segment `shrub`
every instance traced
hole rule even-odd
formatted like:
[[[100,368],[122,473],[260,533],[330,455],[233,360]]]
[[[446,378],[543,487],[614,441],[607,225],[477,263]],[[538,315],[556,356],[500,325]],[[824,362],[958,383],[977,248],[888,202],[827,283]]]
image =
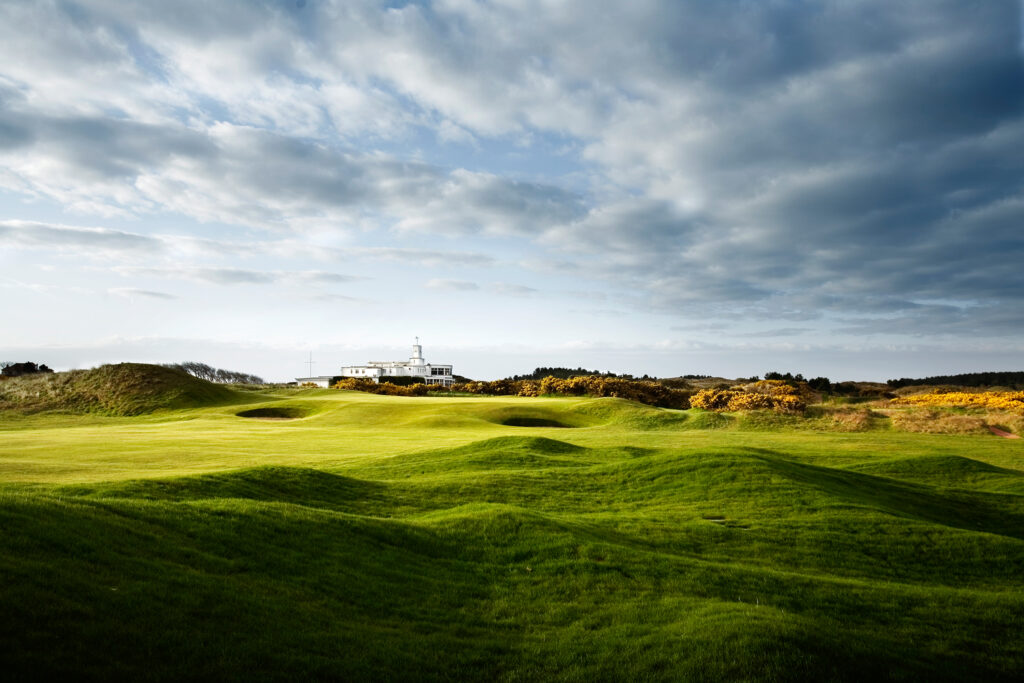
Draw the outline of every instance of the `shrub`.
[[[37,364],[33,362],[23,362],[19,363],[13,362],[4,362],[0,364],[0,376],[7,377],[17,377],[26,375],[41,374],[52,374],[54,371],[45,364]]]
[[[1024,391],[1008,392],[1004,391],[986,392],[976,392],[972,393],[959,391],[946,392],[938,391],[932,393],[904,396],[893,400],[893,403],[926,407],[956,407],[989,409],[1024,414]]]
[[[408,386],[414,384],[425,384],[426,382],[425,377],[413,376],[394,376],[392,377],[382,378],[382,382],[386,382],[398,386]]]
[[[646,380],[632,380],[603,376],[578,376],[565,379],[551,376],[538,380],[498,380],[491,382],[471,382],[456,384],[451,387],[451,391],[490,395],[512,395],[532,397],[546,395],[608,397],[622,398],[660,407],[683,409],[688,408],[691,392],[667,387],[657,382]]]
[[[333,383],[332,388],[346,390],[360,391],[370,393],[375,393],[378,385],[371,380],[364,378],[345,378]]]
[[[351,390],[369,393],[396,396],[424,396],[429,393],[430,387],[424,383],[414,383],[401,385],[388,381],[378,383],[366,378],[343,378],[331,386],[335,389]]]
[[[736,411],[769,409],[784,412],[794,412],[801,411],[806,407],[808,390],[791,386],[782,380],[762,380],[743,387],[728,389],[710,389],[702,390],[692,397],[690,402],[692,406],[706,410],[732,412]]]
[[[697,392],[691,399],[691,406],[705,410],[714,411],[724,411],[728,409],[729,403],[734,396],[740,392],[731,390],[713,389],[708,389]]]
[[[397,386],[388,382],[377,384],[366,378],[347,378],[334,383],[333,388],[380,394],[410,396],[421,396],[440,391],[485,395],[536,397],[546,395],[609,397],[622,398],[660,407],[683,409],[689,408],[691,392],[667,387],[657,382],[645,380],[632,380],[600,376],[583,376],[566,379],[547,377],[541,380],[520,380],[502,379],[489,382],[475,381],[454,384],[450,386],[416,384],[409,386]]]

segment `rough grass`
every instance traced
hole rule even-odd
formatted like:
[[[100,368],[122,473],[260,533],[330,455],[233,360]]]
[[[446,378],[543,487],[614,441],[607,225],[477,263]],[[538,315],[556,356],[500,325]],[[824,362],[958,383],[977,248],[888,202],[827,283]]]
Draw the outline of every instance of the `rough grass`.
[[[835,406],[820,406],[816,411],[810,410],[812,419],[817,418],[815,425],[827,430],[846,432],[862,432],[886,427],[887,418],[867,408],[839,404]]]
[[[985,420],[987,424],[1008,432],[1019,435],[1024,434],[1024,416],[1001,413],[989,413],[985,415]]]
[[[271,421],[239,419],[240,405],[226,405],[125,418],[84,415],[0,417],[0,566],[0,660],[9,679],[426,680],[1019,680],[1024,673],[1024,445],[985,435],[907,433],[880,429],[828,431],[821,425],[797,429],[766,417],[658,410],[614,399],[398,398],[313,389],[301,393],[252,395],[246,409],[302,409],[303,420]],[[516,416],[574,425],[573,430],[499,424]]]
[[[0,410],[16,410],[24,412],[61,411],[126,416],[137,415],[162,410],[171,410],[223,404],[238,399],[238,394],[230,389],[196,378],[181,370],[146,364],[123,363],[115,365],[106,365],[90,370],[75,370],[60,373],[31,375],[8,379],[0,383]]]
[[[986,420],[982,416],[957,414],[937,409],[917,409],[915,410],[900,410],[891,412],[892,427],[903,431],[912,432],[942,434],[983,434],[988,432]]]

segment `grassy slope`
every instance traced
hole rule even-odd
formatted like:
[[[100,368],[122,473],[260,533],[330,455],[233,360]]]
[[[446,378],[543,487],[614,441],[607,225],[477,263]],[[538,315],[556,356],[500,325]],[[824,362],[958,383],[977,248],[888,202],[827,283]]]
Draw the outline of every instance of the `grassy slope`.
[[[391,678],[516,680],[605,678],[718,680],[1007,679],[1024,674],[1024,446],[1000,438],[871,432],[852,434],[765,429],[757,421],[657,410],[610,399],[406,399],[313,390],[243,406],[223,406],[132,418],[44,415],[0,421],[0,522],[0,656],[13,676],[52,672],[88,678]],[[284,407],[307,417],[291,421],[247,420],[234,413],[259,407]],[[512,427],[501,424],[525,419],[558,422],[575,428]]]
[[[132,363],[99,366],[90,370],[76,370],[53,374],[42,374],[18,377],[0,382],[0,409],[30,413],[56,410],[74,413],[92,413],[120,416],[138,415],[158,411],[192,408],[228,403],[238,399],[238,394],[231,389],[196,378],[181,370],[152,365]]]

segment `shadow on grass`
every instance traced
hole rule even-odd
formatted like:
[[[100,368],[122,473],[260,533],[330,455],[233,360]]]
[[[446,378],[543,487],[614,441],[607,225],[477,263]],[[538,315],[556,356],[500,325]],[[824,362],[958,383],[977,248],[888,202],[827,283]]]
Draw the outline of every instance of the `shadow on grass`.
[[[69,486],[56,489],[60,494],[81,496],[91,498],[128,498],[137,500],[192,501],[219,499],[236,499],[293,504],[332,510],[348,510],[356,503],[384,502],[386,495],[386,485],[308,468],[270,466],[221,473],[166,479],[147,479],[90,486]]]
[[[847,503],[867,507],[906,518],[972,531],[980,531],[1024,540],[1024,514],[1010,510],[1020,507],[1019,496],[978,491],[944,489],[857,472],[805,464],[774,456],[760,455],[762,461],[778,473],[792,480],[815,488]]]

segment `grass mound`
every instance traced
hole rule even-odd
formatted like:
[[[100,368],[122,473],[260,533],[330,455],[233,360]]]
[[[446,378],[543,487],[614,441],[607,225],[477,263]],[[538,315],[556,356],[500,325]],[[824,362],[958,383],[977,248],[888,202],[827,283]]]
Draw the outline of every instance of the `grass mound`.
[[[809,486],[843,505],[861,506],[921,522],[968,530],[1008,536],[1024,541],[1024,500],[1019,500],[1017,496],[1007,497],[985,491],[959,492],[952,490],[938,490],[932,486],[895,480],[891,478],[773,458],[767,461],[781,475],[801,484]]]
[[[985,490],[1024,493],[1024,472],[1000,467],[962,456],[952,455],[924,455],[926,456],[903,457],[859,464],[848,468],[859,472],[907,481],[926,482],[932,485],[953,488],[984,488]]]
[[[731,416],[716,412],[708,411],[695,410],[691,412],[690,418],[687,422],[686,427],[692,429],[698,430],[715,429],[722,429],[734,426],[735,418]]]
[[[25,412],[36,412],[56,410],[77,413],[94,413],[122,416],[138,415],[161,410],[188,409],[227,403],[236,399],[236,394],[230,389],[192,376],[182,370],[147,364],[123,363],[114,365],[105,365],[89,370],[74,370],[60,373],[19,377],[0,382],[0,410],[17,410]]]
[[[379,459],[373,473],[364,465],[338,474],[307,468],[263,467],[209,475],[92,485],[0,489],[0,559],[1,657],[11,678],[41,677],[250,680],[254,670],[260,680],[794,680],[1015,680],[1024,668],[1024,600],[1014,588],[1023,556],[1021,497],[964,490],[956,496],[925,484],[803,463],[766,449],[734,448],[687,454],[661,449],[591,449],[540,437],[500,437],[453,449]],[[577,461],[576,468],[551,468],[559,459]],[[986,470],[968,462],[950,463],[968,471]],[[506,471],[513,457],[524,469]]]
[[[481,680],[509,648],[487,630],[479,605],[488,592],[452,543],[416,525],[294,505],[227,499],[192,501],[4,499],[0,507],[0,524],[17,523],[19,534],[5,537],[4,554],[18,562],[0,561],[4,618],[0,623],[0,658],[9,679],[140,680],[376,680],[414,677],[421,680],[449,680],[465,669]],[[68,556],[66,561],[52,562],[54,554]]]
[[[620,425],[628,428],[647,431],[676,429],[689,427],[689,415],[683,412],[659,408],[633,401],[619,398],[607,397],[587,400],[575,407],[573,412],[604,424]]]
[[[529,437],[513,436],[511,437],[499,437],[478,442],[459,448],[447,450],[447,452],[454,455],[459,455],[469,453],[477,454],[516,451],[547,455],[556,454],[567,454],[578,453],[588,449],[562,441],[543,437]]]
[[[407,478],[428,471],[437,476],[449,476],[471,471],[487,471],[494,472],[512,470],[536,472],[552,468],[575,467],[591,463],[591,450],[562,441],[541,437],[500,437],[472,443],[460,447],[399,455],[382,463],[358,469],[361,475]]]
[[[224,473],[165,479],[147,479],[88,486],[70,486],[57,489],[59,494],[79,496],[96,499],[121,498],[156,501],[195,501],[217,499],[237,499],[294,504],[329,509],[345,509],[354,502],[369,500],[378,496],[382,485],[314,469],[276,466],[268,466]]]
[[[645,431],[670,430],[690,427],[690,417],[685,412],[651,406],[622,398],[604,397],[579,401],[575,405],[523,406],[493,410],[485,417],[488,421],[506,426],[572,428],[603,426],[619,426]]]

